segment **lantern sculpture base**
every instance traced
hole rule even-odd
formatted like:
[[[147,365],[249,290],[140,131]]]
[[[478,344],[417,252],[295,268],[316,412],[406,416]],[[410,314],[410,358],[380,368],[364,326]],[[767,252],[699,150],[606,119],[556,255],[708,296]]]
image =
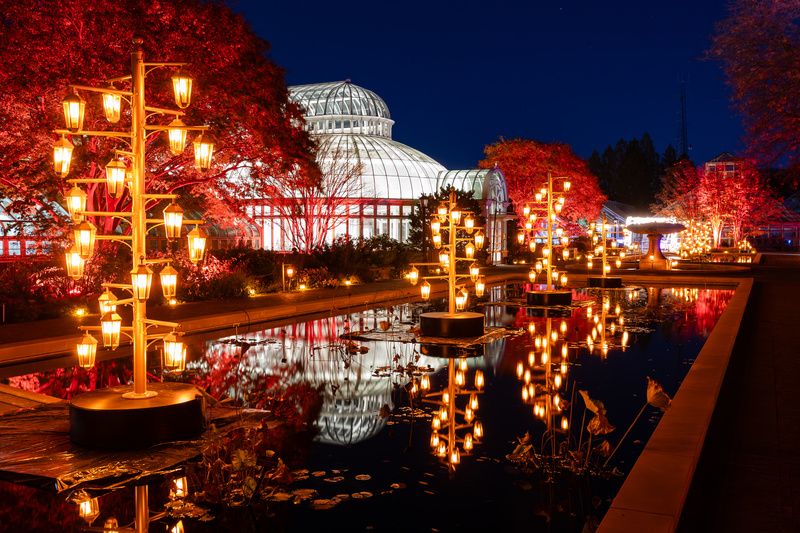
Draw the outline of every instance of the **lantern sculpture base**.
[[[596,288],[622,288],[623,286],[621,277],[613,277],[609,276],[605,277],[591,276],[587,278],[588,280],[588,286]]]
[[[567,306],[572,304],[572,291],[568,290],[545,290],[543,291],[531,291],[526,293],[527,305],[532,306]]]
[[[568,318],[572,316],[572,308],[566,307],[527,307],[526,312],[527,316],[541,318]]]
[[[429,312],[420,315],[420,334],[424,337],[460,338],[481,337],[484,333],[484,315],[479,313],[471,312],[459,312],[452,314],[445,312]]]
[[[147,384],[158,395],[137,399],[124,398],[123,394],[131,391],[131,386],[117,387],[88,392],[73,399],[69,404],[70,422],[70,437],[73,443],[90,448],[115,450],[138,449],[165,442],[193,439],[201,434],[205,426],[205,403],[201,392],[193,385],[167,382]]]
[[[429,357],[446,358],[457,358],[466,357],[470,358],[477,357],[482,357],[484,354],[484,344],[472,345],[466,348],[457,344],[447,344],[441,343],[439,344],[425,343],[420,344],[420,345],[420,353]]]

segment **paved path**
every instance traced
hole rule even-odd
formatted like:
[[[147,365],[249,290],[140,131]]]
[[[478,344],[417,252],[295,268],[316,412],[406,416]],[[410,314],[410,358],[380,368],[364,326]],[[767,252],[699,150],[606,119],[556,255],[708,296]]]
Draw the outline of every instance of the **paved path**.
[[[755,285],[708,434],[708,438],[684,510],[680,532],[800,532],[800,256],[769,256],[762,267],[754,269]]]

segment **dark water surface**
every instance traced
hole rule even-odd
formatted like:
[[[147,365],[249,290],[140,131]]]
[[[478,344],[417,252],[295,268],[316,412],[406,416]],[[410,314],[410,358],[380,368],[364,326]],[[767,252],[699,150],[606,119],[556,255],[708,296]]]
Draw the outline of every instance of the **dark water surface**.
[[[427,347],[402,341],[422,310],[440,305],[405,304],[208,340],[186,338],[197,359],[188,366],[202,375],[224,374],[231,377],[228,396],[241,399],[253,394],[257,376],[276,376],[286,384],[307,383],[321,390],[322,406],[314,442],[296,453],[289,465],[295,481],[275,489],[273,495],[247,509],[211,509],[211,522],[163,520],[151,525],[153,532],[182,527],[187,531],[245,530],[266,531],[449,531],[454,530],[543,531],[591,531],[596,526],[659,420],[662,411],[646,404],[647,377],[657,381],[668,395],[674,395],[734,290],[654,287],[576,291],[573,308],[554,316],[519,305],[525,286],[493,287],[484,306],[488,326],[505,329],[478,354],[466,351],[463,358],[449,359],[426,356]],[[440,416],[442,391],[457,399],[460,440],[468,433],[475,439],[470,455],[461,441],[459,463],[452,465],[431,446],[432,416]],[[128,489],[100,497],[95,526],[102,526],[112,511],[104,509],[107,498],[114,513],[133,515],[133,490]],[[585,459],[593,413],[585,409],[579,390],[604,403],[610,434],[591,436],[592,455]],[[478,405],[468,423],[464,412],[471,394],[457,394],[456,373],[462,364],[465,383],[459,390],[474,390]],[[163,506],[170,484],[153,484],[149,502],[154,511]],[[640,411],[641,416],[604,468],[603,463]],[[423,374],[430,379],[431,404],[422,401]],[[512,454],[528,433],[530,446],[528,454]],[[339,336],[345,333],[359,334],[350,349]],[[485,384],[479,392],[474,385],[475,375],[482,371]],[[483,438],[475,438],[477,420],[482,424]]]

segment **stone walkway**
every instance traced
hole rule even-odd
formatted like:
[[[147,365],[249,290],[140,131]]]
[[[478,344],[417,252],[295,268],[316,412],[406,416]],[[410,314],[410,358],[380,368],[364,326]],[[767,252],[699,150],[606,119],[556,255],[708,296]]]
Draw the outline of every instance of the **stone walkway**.
[[[679,532],[800,532],[800,256],[767,256],[763,266],[754,269],[755,284],[715,412],[701,459],[685,506]]]

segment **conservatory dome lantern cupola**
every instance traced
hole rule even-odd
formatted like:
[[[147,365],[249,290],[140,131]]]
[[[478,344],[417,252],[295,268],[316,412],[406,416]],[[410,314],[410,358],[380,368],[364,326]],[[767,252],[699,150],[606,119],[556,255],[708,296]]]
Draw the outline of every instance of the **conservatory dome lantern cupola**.
[[[291,99],[305,109],[306,130],[314,134],[357,134],[379,136],[390,138],[393,123],[388,107],[382,98],[372,91],[354,84],[349,80],[335,82],[301,85],[290,87]]]

